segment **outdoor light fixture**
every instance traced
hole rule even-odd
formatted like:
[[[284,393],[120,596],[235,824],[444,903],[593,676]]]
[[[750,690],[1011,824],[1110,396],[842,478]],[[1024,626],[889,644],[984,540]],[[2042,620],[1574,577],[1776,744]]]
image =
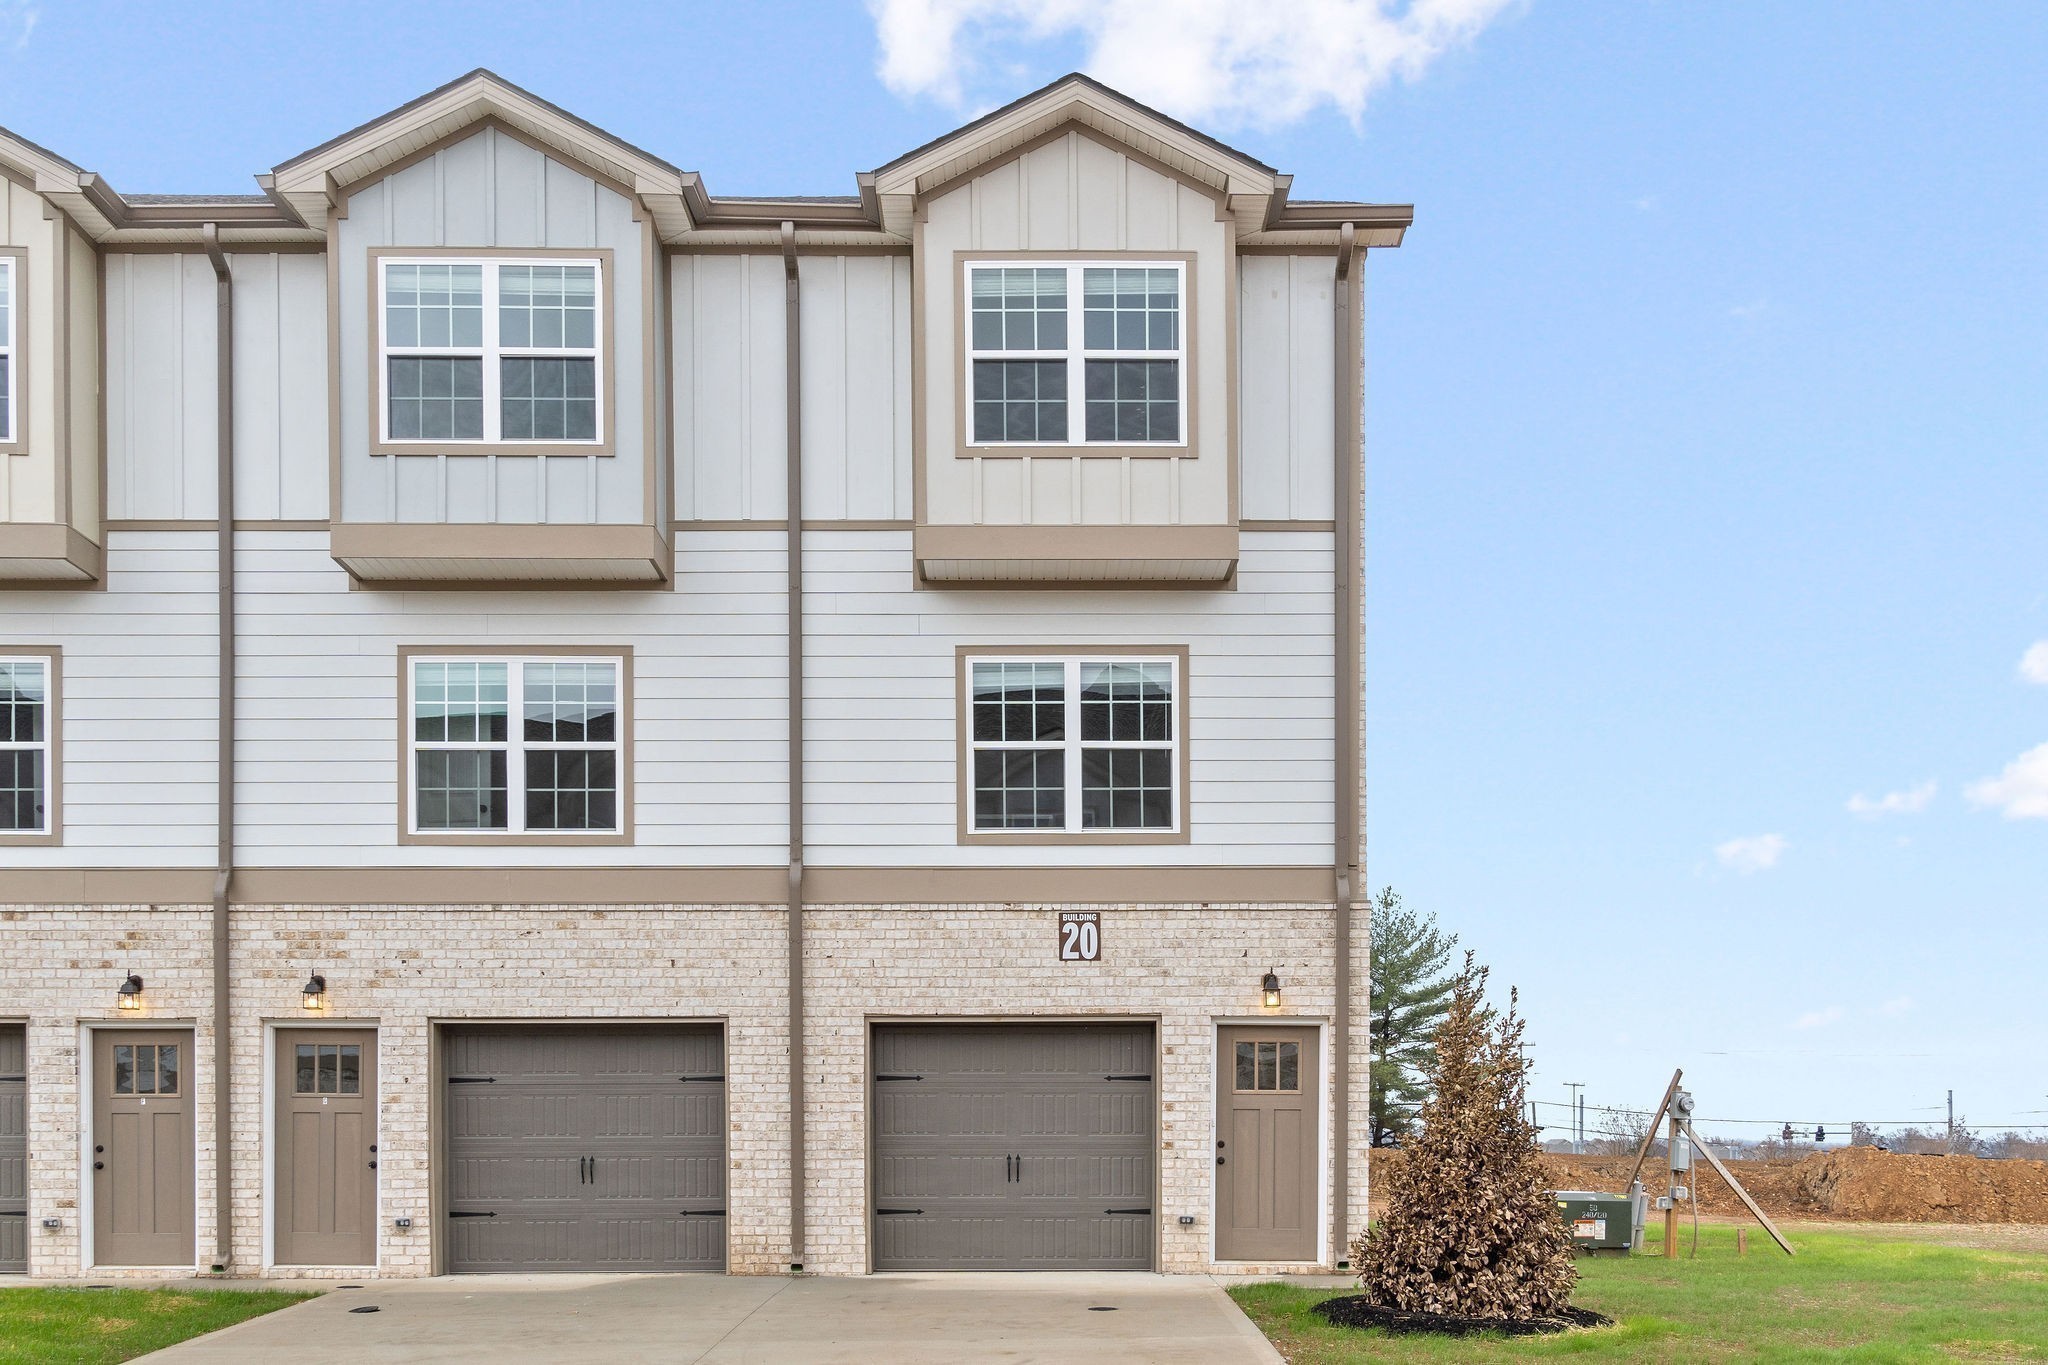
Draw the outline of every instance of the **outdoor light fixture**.
[[[130,974],[118,989],[117,996],[118,1009],[125,1011],[139,1011],[142,1007],[143,980],[138,974]]]
[[[1270,970],[1264,976],[1262,982],[1263,1003],[1266,1008],[1278,1008],[1281,1003],[1281,983],[1276,973]]]
[[[307,1011],[318,1011],[323,1007],[327,984],[324,975],[315,973],[310,976],[302,989],[302,1008]]]

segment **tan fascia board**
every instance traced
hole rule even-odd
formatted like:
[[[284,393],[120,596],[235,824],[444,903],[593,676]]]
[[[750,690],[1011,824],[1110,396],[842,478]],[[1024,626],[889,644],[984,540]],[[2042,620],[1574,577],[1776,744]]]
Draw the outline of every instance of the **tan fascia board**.
[[[41,587],[98,582],[103,568],[103,548],[69,525],[53,523],[0,524],[0,589],[29,586]]]
[[[571,524],[333,523],[330,528],[330,555],[358,581],[371,584],[426,583],[448,588],[490,584],[544,587],[554,583],[582,586],[655,587],[673,578],[668,542],[654,526],[625,524]],[[597,566],[633,571],[597,576],[586,571]]]
[[[940,183],[954,179],[1065,122],[1081,122],[1106,136],[1160,160],[1197,176],[1226,194],[1273,194],[1277,173],[1149,110],[1090,82],[1070,77],[871,173],[876,195],[917,195]]]
[[[1239,533],[1234,525],[923,525],[913,527],[913,554],[922,582],[955,586],[1004,581],[1048,585],[1064,581],[1085,582],[1107,587],[1149,581],[1220,582],[1230,579],[1239,556]]]

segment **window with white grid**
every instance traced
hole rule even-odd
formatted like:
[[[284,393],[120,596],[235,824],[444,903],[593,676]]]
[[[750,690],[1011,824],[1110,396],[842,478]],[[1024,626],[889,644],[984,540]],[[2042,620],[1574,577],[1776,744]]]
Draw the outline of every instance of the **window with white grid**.
[[[623,828],[623,736],[621,660],[617,658],[496,658],[416,657],[411,660],[408,732],[411,757],[411,831],[418,834],[619,833]]]
[[[1137,832],[1169,834],[1180,830],[1179,660],[1176,656],[1107,657],[970,657],[966,659],[969,829],[975,832]]]
[[[602,262],[582,259],[386,259],[378,261],[382,438],[387,445],[599,445],[603,441]]]
[[[0,834],[45,834],[49,832],[49,798],[52,779],[51,659],[38,657],[0,656]]]
[[[14,441],[17,407],[16,396],[15,331],[18,312],[13,258],[0,256],[0,444]]]
[[[1181,262],[967,263],[962,284],[966,292],[966,429],[969,446],[1061,445],[1066,446],[1186,445],[1186,269]]]

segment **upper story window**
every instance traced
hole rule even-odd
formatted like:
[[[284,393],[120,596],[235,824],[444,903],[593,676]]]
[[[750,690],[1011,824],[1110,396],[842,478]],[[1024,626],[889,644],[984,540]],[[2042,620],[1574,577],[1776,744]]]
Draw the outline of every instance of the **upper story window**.
[[[473,259],[384,257],[379,259],[379,372],[382,381],[381,432],[384,445],[597,446],[605,441],[603,263],[593,258]]]
[[[964,266],[967,303],[967,433],[969,446],[1033,445],[1108,446],[1186,445],[1186,266],[1181,262],[969,263]]]
[[[53,740],[55,732],[52,695],[53,658],[24,655],[0,655],[0,835],[46,835],[52,833],[50,794],[54,777]]]
[[[1182,706],[1183,657],[1177,652],[1123,657],[1113,652],[1074,657],[1007,655],[989,658],[966,654],[967,713],[965,833],[1104,834],[1174,836],[1184,833]]]
[[[0,444],[13,442],[17,407],[15,394],[16,350],[15,334],[18,311],[15,300],[14,263],[12,258],[0,257]]]
[[[408,669],[409,835],[621,835],[626,825],[624,659],[618,656],[476,657],[411,656]]]

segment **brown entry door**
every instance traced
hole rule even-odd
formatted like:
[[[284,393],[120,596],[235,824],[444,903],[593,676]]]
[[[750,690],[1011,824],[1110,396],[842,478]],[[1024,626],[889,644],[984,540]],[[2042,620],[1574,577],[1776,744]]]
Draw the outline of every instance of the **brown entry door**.
[[[94,1260],[98,1265],[190,1266],[194,1258],[193,1111],[190,1095],[192,1076],[192,1034],[188,1031],[105,1029],[94,1032],[95,1119],[93,1136]]]
[[[0,1025],[0,1273],[23,1274],[27,1269],[27,1232],[26,1062],[25,1029],[19,1025]]]
[[[1233,1261],[1318,1261],[1318,1072],[1314,1029],[1262,1027],[1223,1028],[1220,1032],[1217,1143],[1217,1259]]]
[[[280,1265],[368,1266],[374,1262],[377,1148],[375,1120],[375,1034],[369,1031],[283,1030],[278,1033],[278,1110],[276,1138],[274,1261]]]

